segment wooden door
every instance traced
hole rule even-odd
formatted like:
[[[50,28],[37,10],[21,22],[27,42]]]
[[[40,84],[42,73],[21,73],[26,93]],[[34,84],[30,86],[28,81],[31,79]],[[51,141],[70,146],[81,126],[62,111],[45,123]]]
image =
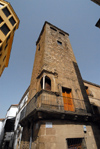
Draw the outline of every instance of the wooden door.
[[[63,91],[62,95],[63,97],[64,106],[64,110],[69,111],[74,111],[74,107],[71,93],[71,90],[69,89],[64,88]]]

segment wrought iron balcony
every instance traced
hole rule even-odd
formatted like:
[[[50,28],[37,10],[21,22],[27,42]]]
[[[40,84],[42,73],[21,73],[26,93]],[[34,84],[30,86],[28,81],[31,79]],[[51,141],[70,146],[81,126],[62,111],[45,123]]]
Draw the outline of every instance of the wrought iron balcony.
[[[66,113],[78,114],[83,115],[81,114],[86,115],[88,114],[86,113],[90,113],[90,109],[88,108],[87,110],[88,104],[89,106],[89,101],[86,101],[86,102],[82,99],[69,98],[67,97],[59,96],[57,93],[45,90],[42,90],[39,92],[34,96],[23,110],[21,114],[20,121],[29,115],[36,110],[43,110],[55,112]]]

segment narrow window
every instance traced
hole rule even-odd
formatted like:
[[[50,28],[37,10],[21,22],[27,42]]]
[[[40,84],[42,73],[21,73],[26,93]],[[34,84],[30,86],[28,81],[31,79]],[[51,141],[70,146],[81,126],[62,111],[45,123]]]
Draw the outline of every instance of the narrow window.
[[[3,35],[7,35],[10,30],[6,24],[4,24],[1,28],[1,31],[5,34]]]
[[[47,90],[51,90],[51,82],[50,78],[46,76],[45,79],[45,89]]]
[[[2,43],[2,40],[0,38],[0,43]]]
[[[89,91],[87,86],[85,86],[85,88],[87,95],[89,95]]]
[[[94,105],[92,106],[93,108],[93,113],[97,115],[99,115],[100,114],[99,111],[98,107]]]
[[[57,31],[55,28],[51,27],[49,28],[55,31]]]
[[[61,32],[58,33],[62,35],[65,36],[65,34]]]
[[[3,20],[0,15],[0,23],[4,22],[3,21]]]
[[[9,20],[12,25],[13,27],[16,22],[12,16]]]
[[[6,16],[7,18],[10,14],[10,13],[7,7],[6,7],[3,9],[2,10]]]
[[[67,139],[67,141],[68,149],[81,149],[86,147],[85,140],[82,138],[71,138]]]
[[[2,50],[2,45],[0,48],[0,53]]]
[[[62,42],[61,42],[57,40],[58,45],[62,45]]]
[[[2,54],[1,52],[0,56],[1,58]]]
[[[41,88],[42,90],[44,85],[44,89],[47,90],[51,90],[51,82],[50,78],[46,76],[44,79],[46,80],[43,82],[43,77],[40,82]],[[43,83],[44,83],[44,84],[43,85]]]
[[[72,97],[71,89],[65,88],[63,86],[62,91],[62,93],[64,106],[64,110],[67,111],[74,111],[74,106],[73,102]]]
[[[38,51],[40,51],[40,46],[39,44]]]

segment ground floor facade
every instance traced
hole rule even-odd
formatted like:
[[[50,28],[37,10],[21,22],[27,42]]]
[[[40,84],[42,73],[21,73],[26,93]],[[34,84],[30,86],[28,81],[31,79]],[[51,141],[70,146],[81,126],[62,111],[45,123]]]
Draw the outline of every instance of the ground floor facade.
[[[93,123],[85,122],[80,122],[64,120],[40,120],[36,122],[30,122],[26,123],[24,127],[23,132],[22,138],[20,146],[21,149],[60,149],[70,149],[74,148],[79,149],[98,149],[98,148],[100,145],[99,141],[100,135],[100,131],[97,125]]]

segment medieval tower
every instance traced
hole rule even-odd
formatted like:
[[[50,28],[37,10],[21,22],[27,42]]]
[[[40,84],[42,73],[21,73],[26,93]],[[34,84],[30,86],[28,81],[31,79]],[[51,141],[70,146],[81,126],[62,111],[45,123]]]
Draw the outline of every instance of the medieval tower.
[[[60,29],[53,25],[47,22],[45,22],[41,32],[36,43],[36,51],[33,69],[30,85],[29,94],[27,105],[22,112],[20,120],[20,123],[23,127],[23,132],[22,137],[21,148],[41,149],[69,149],[72,147],[80,148],[96,149],[96,143],[93,134],[91,120],[91,109],[89,101],[83,82],[72,48],[69,39],[69,34]]]

